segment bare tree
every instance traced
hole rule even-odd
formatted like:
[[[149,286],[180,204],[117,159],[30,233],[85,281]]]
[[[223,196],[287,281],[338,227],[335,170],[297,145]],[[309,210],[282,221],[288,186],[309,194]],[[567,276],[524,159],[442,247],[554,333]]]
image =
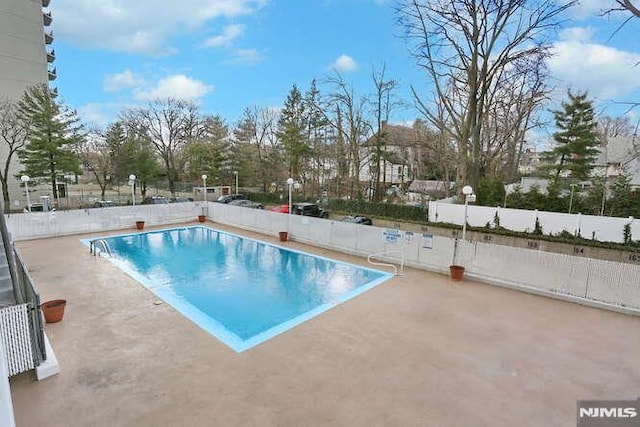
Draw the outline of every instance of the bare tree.
[[[424,71],[436,94],[436,104],[447,111],[448,121],[443,123],[438,117],[437,110],[414,87],[412,90],[421,111],[428,121],[450,135],[458,143],[459,166],[457,179],[459,183],[477,185],[482,174],[483,128],[487,122],[486,118],[493,106],[494,92],[499,89],[498,83],[516,62],[528,57],[546,56],[551,46],[543,36],[559,24],[560,14],[576,2],[570,1],[559,5],[552,0],[405,0],[400,3],[397,10],[400,25],[404,28],[406,36],[413,44],[412,55]]]
[[[542,51],[540,55],[533,55],[522,58],[514,62],[512,67],[506,68],[496,83],[497,87],[491,91],[491,96],[488,101],[487,112],[482,134],[481,172],[483,176],[513,181],[517,176],[518,168],[525,144],[525,137],[530,130],[543,124],[537,119],[535,112],[539,111],[548,97],[550,90],[546,83],[548,75],[548,71],[545,65],[546,56]]]
[[[618,5],[618,6],[610,10],[625,11],[627,11],[632,13],[635,17],[639,17],[640,19],[640,5],[636,5],[632,0],[615,0]]]
[[[153,145],[163,164],[171,194],[175,195],[177,182],[179,177],[179,152],[189,141],[199,136],[203,130],[201,125],[197,106],[190,102],[169,98],[153,101],[146,107],[127,110],[122,113],[122,120],[126,122],[128,127],[148,139]]]
[[[634,132],[634,127],[631,122],[629,116],[623,116],[616,117],[606,116],[601,116],[597,118],[598,126],[596,130],[599,136],[599,139],[602,145],[607,145],[609,138],[632,136]]]
[[[6,157],[0,171],[0,182],[2,189],[4,204],[4,211],[8,213],[10,209],[10,200],[8,188],[8,182],[12,161],[17,152],[24,147],[29,136],[29,124],[20,118],[18,112],[18,103],[10,100],[0,100],[0,143],[6,147]]]
[[[373,138],[374,145],[370,163],[372,171],[373,191],[374,189],[373,200],[380,201],[384,193],[380,187],[382,182],[384,188],[386,185],[386,166],[381,175],[381,163],[386,162],[386,148],[388,136],[385,127],[392,110],[397,104],[393,97],[393,92],[398,86],[398,82],[393,79],[387,79],[385,75],[386,66],[383,64],[380,70],[373,69],[372,74],[372,79],[375,87],[375,91],[372,101],[376,127]]]
[[[332,88],[324,102],[326,106],[322,110],[328,123],[336,131],[336,157],[339,172],[338,181],[346,184],[347,193],[351,198],[355,197],[357,190],[356,186],[359,181],[359,174],[361,167],[361,145],[371,129],[365,118],[367,99],[361,96],[357,96],[353,87],[345,81],[342,75],[336,72],[333,76],[328,77],[323,82]]]
[[[113,161],[109,144],[106,135],[101,131],[97,129],[92,129],[87,133],[86,137],[77,147],[77,153],[83,165],[84,169],[92,174],[100,188],[101,192],[101,200],[105,200],[105,194],[107,186],[113,173]]]
[[[253,157],[255,160],[253,171],[257,179],[261,184],[263,191],[266,192],[269,184],[277,178],[273,174],[275,165],[274,158],[277,154],[278,141],[275,134],[275,128],[278,118],[278,112],[272,108],[261,108],[257,106],[253,106],[244,110],[241,118],[234,130],[234,137],[237,144],[246,144],[252,146]]]

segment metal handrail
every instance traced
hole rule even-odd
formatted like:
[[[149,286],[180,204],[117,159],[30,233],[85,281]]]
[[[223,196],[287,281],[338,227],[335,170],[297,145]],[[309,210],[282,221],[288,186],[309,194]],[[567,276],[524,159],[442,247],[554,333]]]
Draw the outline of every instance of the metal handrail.
[[[31,334],[31,342],[34,358],[34,365],[38,366],[47,359],[44,332],[44,325],[40,309],[40,297],[35,288],[34,283],[15,245],[12,250],[16,263],[17,275],[18,279],[17,286],[19,286],[24,293],[26,302],[29,308],[29,319]]]
[[[94,239],[89,242],[90,249],[90,253],[96,256],[98,252],[97,251],[97,243],[101,243],[104,249],[100,252],[104,252],[111,257],[112,257],[112,253],[110,247],[108,243],[105,239]]]
[[[27,302],[24,295],[21,294],[21,289],[17,286],[18,280],[16,269],[16,261],[13,248],[7,228],[6,219],[4,213],[0,212],[0,236],[4,244],[4,248],[7,259],[11,281],[13,285],[14,297],[17,303]],[[4,205],[0,200],[0,209],[4,210]]]
[[[394,251],[389,251],[381,253],[374,254],[370,254],[367,256],[367,260],[370,264],[378,266],[388,267],[392,267],[394,270],[394,274],[395,276],[399,275],[403,275],[404,269],[404,250],[392,250]],[[372,261],[372,258],[387,255],[393,253],[400,253],[401,255],[400,269],[394,264],[383,262],[376,261]]]

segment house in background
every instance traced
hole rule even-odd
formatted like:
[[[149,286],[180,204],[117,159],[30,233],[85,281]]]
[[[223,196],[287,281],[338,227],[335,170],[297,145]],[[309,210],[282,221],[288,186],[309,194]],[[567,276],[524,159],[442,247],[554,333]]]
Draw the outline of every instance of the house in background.
[[[418,132],[412,127],[400,125],[393,125],[383,122],[382,126],[384,137],[382,156],[379,160],[380,164],[380,182],[384,182],[389,186],[404,187],[414,179],[423,161],[425,154],[424,142],[420,140]],[[370,186],[375,178],[376,160],[375,154],[376,136],[374,135],[363,144],[360,155],[361,163],[359,178],[360,182]]]
[[[518,172],[522,175],[530,175],[534,173],[536,169],[540,166],[541,162],[541,155],[537,152],[535,148],[527,148],[522,155],[520,163],[518,167]]]
[[[629,137],[618,137],[610,138],[606,146],[600,147],[600,155],[598,156],[594,170],[594,175],[599,176],[605,176],[608,183],[613,181],[622,174],[625,174],[630,180],[631,189],[640,189],[640,140],[634,136]]]
[[[455,186],[455,182],[449,182],[433,180],[413,180],[409,186],[407,193],[407,202],[416,205],[423,205],[430,200],[437,200],[448,197],[451,195]]]

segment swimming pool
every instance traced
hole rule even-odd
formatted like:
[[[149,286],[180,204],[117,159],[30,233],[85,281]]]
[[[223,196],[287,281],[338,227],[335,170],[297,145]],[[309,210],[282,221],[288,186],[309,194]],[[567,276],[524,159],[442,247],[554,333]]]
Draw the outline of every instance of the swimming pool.
[[[391,274],[297,251],[201,226],[194,226],[151,232],[102,237],[108,243],[112,256],[108,259],[198,325],[238,352],[251,348],[389,279]],[[84,238],[83,243],[88,245],[90,240]]]

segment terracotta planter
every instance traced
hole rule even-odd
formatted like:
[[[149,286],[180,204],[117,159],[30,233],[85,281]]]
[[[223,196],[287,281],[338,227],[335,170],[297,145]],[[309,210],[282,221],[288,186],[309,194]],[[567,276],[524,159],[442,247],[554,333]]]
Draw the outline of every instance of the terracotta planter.
[[[46,323],[56,323],[62,320],[64,312],[66,305],[66,300],[59,299],[46,302],[41,304],[40,308],[41,308],[45,318]]]
[[[282,232],[279,232],[279,240],[280,242],[284,242],[288,241],[288,232],[284,231],[280,231]]]
[[[198,221],[201,222],[205,222],[206,218],[206,216],[204,215],[198,215]]]
[[[136,227],[138,230],[142,230],[144,229],[145,221],[136,221]]]
[[[463,278],[464,273],[465,269],[463,266],[456,265],[452,265],[448,268],[450,268],[450,276],[452,280],[457,281],[461,281]]]

